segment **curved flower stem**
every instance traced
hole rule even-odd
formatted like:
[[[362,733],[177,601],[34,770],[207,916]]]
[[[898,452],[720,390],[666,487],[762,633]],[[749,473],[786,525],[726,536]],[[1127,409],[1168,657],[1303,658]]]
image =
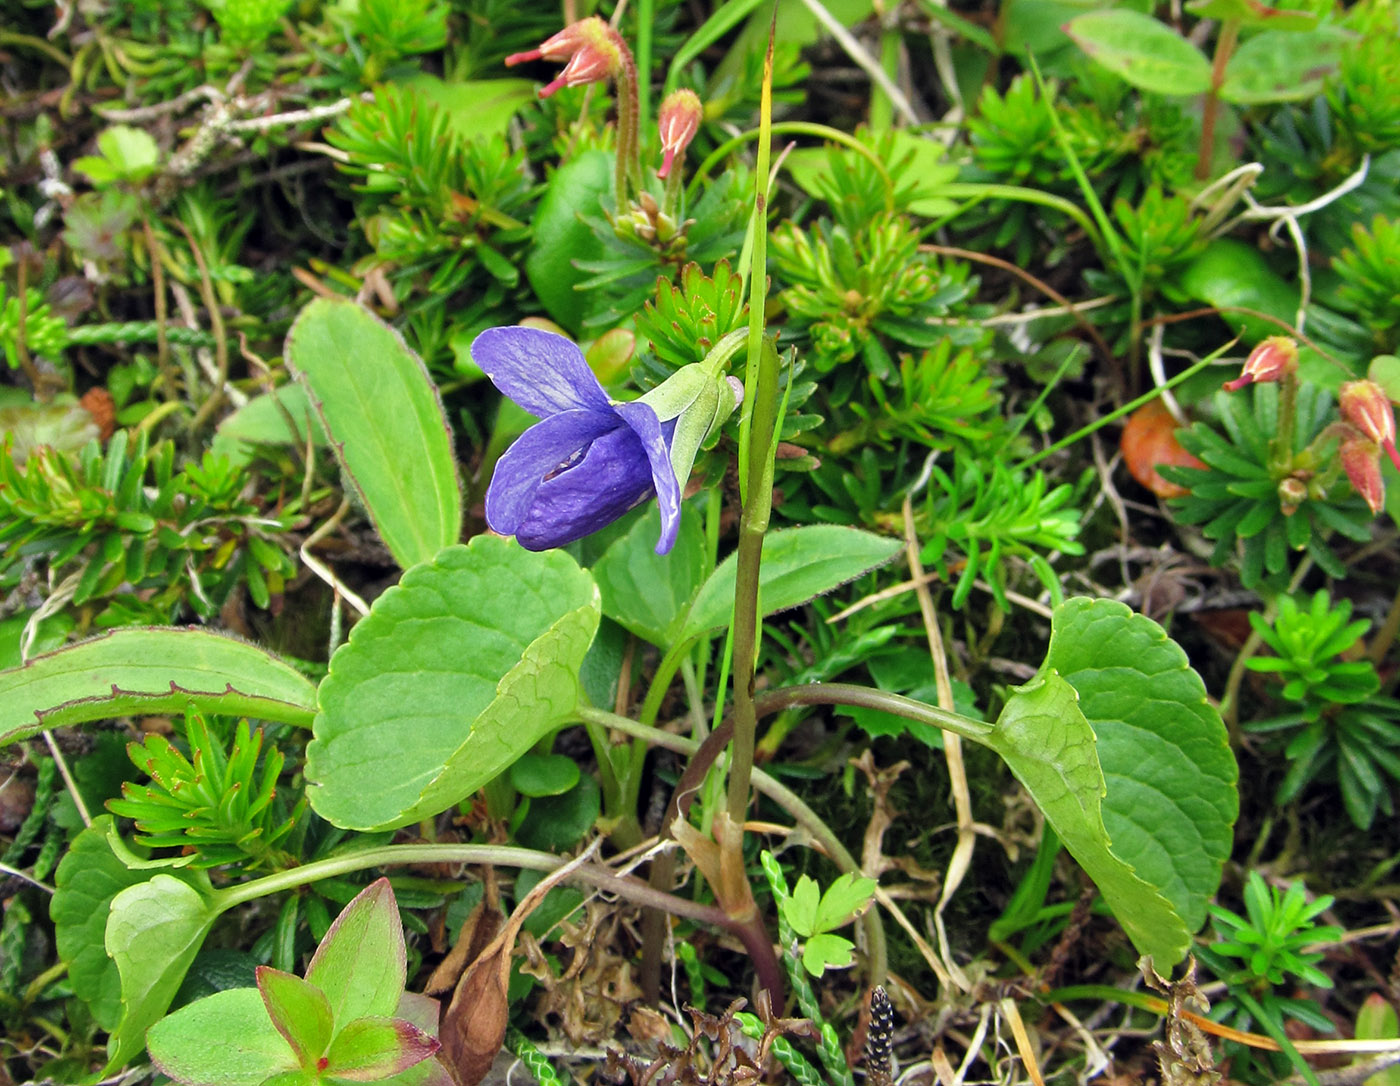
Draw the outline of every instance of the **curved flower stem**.
[[[331,877],[368,869],[414,863],[492,864],[530,870],[553,871],[570,861],[550,853],[508,846],[476,845],[423,844],[382,846],[309,863],[214,892],[211,896],[215,909],[220,912],[255,899]],[[638,878],[620,875],[601,865],[589,864],[578,868],[572,877],[636,903],[664,910],[705,924],[718,925],[744,938],[738,927],[717,907],[697,903],[668,893],[656,891]]]
[[[877,153],[856,137],[826,125],[800,121],[777,122],[771,126],[771,134],[787,134],[808,135],[843,145],[866,158],[884,182],[886,210],[893,210],[893,181],[884,162]],[[714,166],[727,158],[738,146],[761,137],[761,129],[751,129],[724,142],[702,160],[696,169],[687,190],[688,199],[692,201],[696,198],[700,184]]]

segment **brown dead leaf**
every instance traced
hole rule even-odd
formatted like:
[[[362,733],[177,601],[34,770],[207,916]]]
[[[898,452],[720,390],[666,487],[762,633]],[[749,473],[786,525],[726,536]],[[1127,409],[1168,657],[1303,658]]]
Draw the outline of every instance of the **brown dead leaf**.
[[[511,958],[516,939],[525,920],[539,905],[547,892],[592,858],[600,842],[595,841],[582,854],[543,878],[519,904],[501,929],[467,966],[441,1022],[439,1036],[442,1046],[438,1057],[461,1086],[477,1086],[485,1078],[504,1039],[509,1020],[508,987]]]
[[[485,871],[483,897],[464,922],[454,945],[442,962],[435,968],[424,989],[425,994],[435,996],[453,989],[468,964],[480,957],[486,948],[499,933],[506,919],[499,903],[499,894],[493,868],[487,867]]]
[[[657,1011],[649,1007],[639,1005],[632,1008],[627,1024],[627,1031],[631,1037],[642,1045],[645,1051],[656,1051],[658,1046],[663,1043],[669,1043],[674,1039],[670,1021]]]
[[[557,1024],[571,1044],[580,1047],[597,1045],[615,1037],[618,1024],[627,1008],[643,995],[634,978],[634,970],[628,954],[618,952],[626,940],[624,933],[625,916],[614,907],[607,907],[598,902],[588,902],[580,923],[561,922],[559,942],[570,952],[567,966],[561,974],[541,981],[544,990],[535,1005],[538,1018]],[[550,967],[540,954],[539,964],[547,971]],[[520,941],[529,949],[526,935]]]

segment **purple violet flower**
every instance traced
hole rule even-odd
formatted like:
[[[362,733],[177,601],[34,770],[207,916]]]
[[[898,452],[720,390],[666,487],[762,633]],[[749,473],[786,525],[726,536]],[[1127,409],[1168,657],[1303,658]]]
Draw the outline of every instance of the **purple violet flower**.
[[[655,492],[660,507],[661,530],[655,553],[666,554],[675,543],[680,517],[680,487],[671,464],[669,444],[676,420],[661,423],[654,408],[642,402],[617,403],[609,399],[576,345],[563,336],[526,327],[500,327],[484,330],[471,344],[471,357],[502,393],[541,420],[520,436],[498,460],[484,503],[490,528],[503,535],[514,535],[524,548],[536,551],[562,546],[604,527]]]

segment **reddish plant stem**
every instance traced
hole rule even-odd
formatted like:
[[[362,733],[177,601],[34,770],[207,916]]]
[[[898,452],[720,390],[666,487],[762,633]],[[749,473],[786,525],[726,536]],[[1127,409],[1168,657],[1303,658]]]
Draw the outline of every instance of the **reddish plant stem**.
[[[1219,92],[1225,80],[1226,67],[1237,43],[1240,26],[1240,20],[1224,20],[1213,58],[1210,88],[1207,92],[1203,107],[1201,138],[1195,175],[1198,180],[1209,179],[1215,139],[1215,132],[1220,106]]]

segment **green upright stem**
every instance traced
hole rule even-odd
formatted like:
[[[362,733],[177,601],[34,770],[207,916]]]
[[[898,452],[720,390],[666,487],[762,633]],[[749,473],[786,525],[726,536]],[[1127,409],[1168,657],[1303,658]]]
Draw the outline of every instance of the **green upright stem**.
[[[655,0],[638,0],[637,8],[636,65],[639,74],[638,83],[638,118],[647,118],[650,114],[650,83],[652,68],[653,40],[653,26],[655,18]]]
[[[1278,425],[1271,449],[1271,457],[1275,471],[1290,474],[1294,465],[1294,445],[1296,422],[1296,405],[1299,381],[1296,372],[1286,372],[1279,379]]]
[[[765,342],[761,351],[753,403],[747,494],[741,516],[736,559],[736,578],[733,629],[733,679],[735,729],[728,789],[728,809],[732,820],[742,824],[746,813],[757,726],[754,698],[755,667],[759,633],[759,579],[763,542],[771,514],[772,484],[771,466],[778,409],[778,360],[775,347]],[[753,311],[761,313],[761,303]]]
[[[757,790],[775,802],[793,818],[842,872],[862,873],[859,863],[821,818],[800,797],[763,770],[754,769],[752,779]],[[691,739],[652,727],[645,727],[630,719],[594,708],[580,708],[576,714],[579,720],[625,732],[646,740],[649,744],[690,756],[700,750],[701,744]],[[871,983],[882,983],[888,966],[884,929],[877,910],[867,910],[860,921],[865,937]],[[878,706],[914,718],[905,705],[937,714],[941,710],[879,691],[868,691],[873,695],[885,697]],[[784,696],[799,691],[781,690],[763,696],[755,702],[758,713],[765,716],[784,707]],[[839,701],[842,691],[862,691],[860,687],[847,687],[842,684],[815,684],[815,689],[833,691],[839,696],[832,704],[858,704]],[[991,727],[950,714],[944,714],[956,721],[955,731],[970,723],[989,731]],[[720,739],[733,718],[712,735],[712,741]],[[948,727],[947,721],[937,726]]]
[[[763,340],[766,291],[767,192],[771,146],[773,31],[770,27],[761,96],[753,229],[752,271],[749,277],[750,311],[745,393],[747,410],[740,427],[740,484],[743,503],[737,552],[733,637],[734,733],[728,789],[729,818],[742,826],[747,810],[757,724],[754,702],[754,673],[758,643],[759,577],[763,541],[771,512],[774,439],[777,422],[779,361],[775,345]]]

